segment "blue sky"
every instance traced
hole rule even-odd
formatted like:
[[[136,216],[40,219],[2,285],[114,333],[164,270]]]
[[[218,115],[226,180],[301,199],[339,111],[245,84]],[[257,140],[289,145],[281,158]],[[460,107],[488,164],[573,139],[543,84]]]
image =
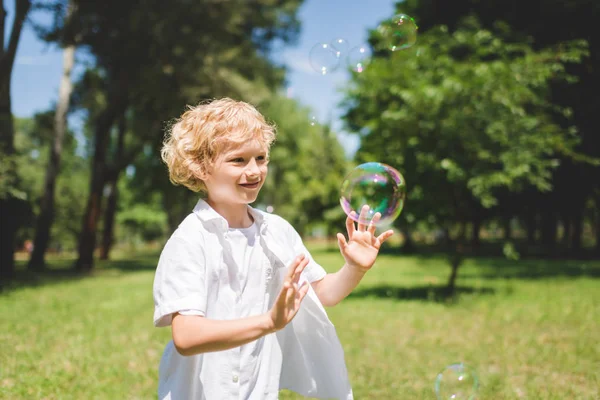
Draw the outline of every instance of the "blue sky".
[[[340,132],[340,139],[348,154],[352,154],[358,146],[357,138],[342,133],[340,118],[341,110],[337,107],[342,97],[339,91],[344,85],[348,77],[346,72],[342,70],[323,76],[311,69],[309,62],[309,51],[318,42],[329,42],[338,37],[345,39],[352,46],[360,45],[366,41],[369,29],[375,28],[379,22],[390,17],[394,10],[395,0],[306,0],[302,6],[299,15],[302,25],[300,36],[296,46],[284,48],[280,53],[274,55],[275,59],[285,62],[289,68],[288,83],[288,94],[311,108],[320,122],[331,120],[336,131]],[[54,46],[50,46],[40,41],[30,27],[26,26],[21,37],[13,71],[11,92],[13,113],[19,117],[28,117],[39,111],[47,110],[56,100],[62,65],[62,52]],[[14,0],[2,1],[10,17],[14,11]],[[12,22],[9,16],[6,29],[8,30]],[[75,72],[82,71],[80,66]]]

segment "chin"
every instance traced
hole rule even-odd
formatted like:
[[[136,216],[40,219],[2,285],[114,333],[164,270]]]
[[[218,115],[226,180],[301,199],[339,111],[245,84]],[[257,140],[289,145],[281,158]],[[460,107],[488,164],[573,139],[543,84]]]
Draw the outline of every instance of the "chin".
[[[257,196],[253,198],[248,198],[245,200],[245,204],[249,205],[250,204],[251,204],[255,202],[257,198]]]

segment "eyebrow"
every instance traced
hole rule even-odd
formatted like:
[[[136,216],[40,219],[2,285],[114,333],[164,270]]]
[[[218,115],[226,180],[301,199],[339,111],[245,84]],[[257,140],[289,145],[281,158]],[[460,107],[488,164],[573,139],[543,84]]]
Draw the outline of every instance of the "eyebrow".
[[[267,156],[268,152],[264,150],[259,151],[261,152],[254,153],[253,151],[249,151],[245,152],[243,151],[236,150],[225,154],[226,158],[234,158],[243,157],[249,154],[250,153]]]

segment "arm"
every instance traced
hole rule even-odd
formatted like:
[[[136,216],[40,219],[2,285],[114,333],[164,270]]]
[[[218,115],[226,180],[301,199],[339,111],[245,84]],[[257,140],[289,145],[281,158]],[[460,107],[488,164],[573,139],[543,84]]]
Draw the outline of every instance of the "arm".
[[[357,229],[353,220],[348,216],[346,223],[348,235],[348,242],[342,233],[337,234],[340,251],[346,262],[342,268],[335,273],[326,275],[322,280],[313,282],[312,286],[323,306],[334,306],[350,294],[374,264],[381,245],[394,234],[391,229],[375,237],[375,225],[382,216],[377,212],[368,225],[365,223],[368,207],[364,206],[361,212]]]
[[[284,328],[294,317],[299,309],[300,305],[308,290],[308,284],[298,285],[300,276],[309,261],[308,257],[298,256],[290,266],[284,280],[283,287],[270,311],[261,315],[232,320],[215,320],[197,316],[175,315],[172,322],[172,334],[175,347],[181,355],[188,356],[208,352],[221,351],[241,346]]]
[[[327,274],[324,278],[311,284],[322,304],[327,307],[334,306],[350,294],[362,279],[366,272],[361,271],[356,268],[352,267],[346,263],[341,269],[334,273]]]
[[[235,320],[217,320],[209,319],[199,316],[189,316],[177,314],[173,317],[172,326],[172,335],[175,346],[179,353],[185,356],[195,355],[201,353],[225,350],[241,346],[275,331],[274,325],[268,314],[264,314]]]

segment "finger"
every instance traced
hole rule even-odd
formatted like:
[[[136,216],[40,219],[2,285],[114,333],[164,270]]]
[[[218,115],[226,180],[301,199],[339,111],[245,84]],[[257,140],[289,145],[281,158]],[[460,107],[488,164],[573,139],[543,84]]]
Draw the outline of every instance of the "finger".
[[[299,287],[297,283],[294,283],[292,287],[292,289],[290,289],[291,295],[289,298],[288,307],[291,309],[295,309],[296,305],[296,299],[297,301]]]
[[[304,254],[300,254],[293,260],[289,267],[285,278],[289,278],[291,280],[293,277],[296,269],[300,263],[304,260],[305,256]]]
[[[301,302],[308,292],[310,288],[308,281],[306,281],[299,287],[297,297],[298,302]]]
[[[377,237],[377,239],[381,245],[383,243],[388,239],[394,234],[394,232],[393,230],[389,230],[384,232]]]
[[[287,300],[288,289],[290,286],[288,281],[284,281],[282,288],[278,296],[277,301],[278,304],[284,304],[288,301]]]
[[[293,303],[295,295],[295,290],[293,289],[293,285],[290,283],[286,283],[286,287],[285,304],[288,306]]]
[[[360,214],[358,220],[358,231],[365,231],[366,229],[367,217],[368,209],[369,211],[369,206],[365,204],[361,209]]]
[[[310,260],[307,256],[307,258],[303,260],[299,266],[297,268],[292,278],[292,283],[298,283],[302,273],[310,261]]]
[[[354,233],[356,229],[355,226],[355,222],[353,218],[352,217],[357,215],[353,210],[348,216],[346,220],[346,225],[348,236],[350,239]]]
[[[376,224],[380,221],[381,217],[381,213],[377,212],[369,223],[367,231],[373,235],[375,234],[376,226]]]
[[[347,243],[346,239],[343,234],[339,233],[337,234],[338,244],[339,246],[341,251],[344,251],[347,245]]]
[[[295,272],[295,276],[296,275],[302,274],[301,273],[309,263],[310,262],[310,258],[307,256],[303,255],[304,258],[301,261],[296,268]]]

